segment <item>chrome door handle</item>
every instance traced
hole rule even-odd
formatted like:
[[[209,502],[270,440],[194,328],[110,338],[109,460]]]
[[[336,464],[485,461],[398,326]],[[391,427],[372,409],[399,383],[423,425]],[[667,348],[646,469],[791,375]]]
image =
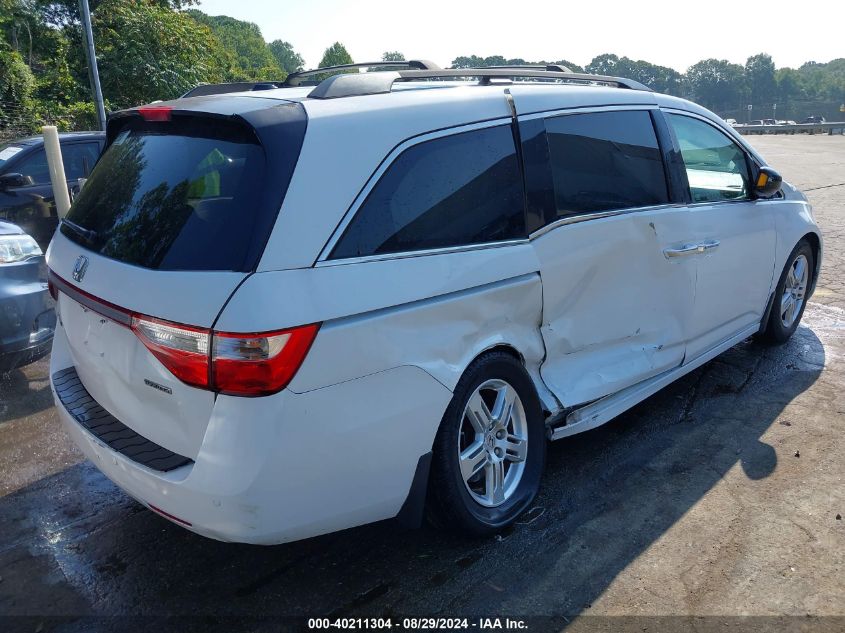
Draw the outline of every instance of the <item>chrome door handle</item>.
[[[709,240],[704,242],[693,244],[688,244],[676,249],[669,248],[664,250],[663,252],[666,258],[674,258],[699,254],[703,254],[714,251],[719,246],[720,242],[716,240]]]

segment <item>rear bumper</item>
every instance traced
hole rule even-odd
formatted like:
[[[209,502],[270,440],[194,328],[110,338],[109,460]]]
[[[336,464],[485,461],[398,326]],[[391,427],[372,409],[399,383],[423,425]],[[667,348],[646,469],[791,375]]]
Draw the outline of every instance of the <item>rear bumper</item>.
[[[53,330],[43,333],[38,333],[40,339],[33,342],[27,341],[26,346],[16,349],[4,349],[0,348],[0,372],[7,371],[33,363],[41,359],[49,353],[51,349],[53,336]]]
[[[199,534],[224,541],[270,544],[292,541],[396,516],[409,494],[420,457],[430,452],[436,428],[452,394],[423,370],[415,367],[402,367],[298,395],[289,391],[262,398],[217,397],[200,450],[194,462],[167,472],[151,469],[119,453],[80,424],[56,397],[58,414],[73,441],[109,479],[142,503],[171,520]],[[51,362],[51,375],[72,365],[61,325],[57,330]]]

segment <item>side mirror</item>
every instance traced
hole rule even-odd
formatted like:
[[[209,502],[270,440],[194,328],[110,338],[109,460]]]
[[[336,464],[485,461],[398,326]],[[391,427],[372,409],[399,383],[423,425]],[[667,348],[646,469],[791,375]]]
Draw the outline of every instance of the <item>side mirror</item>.
[[[19,173],[10,173],[0,176],[0,190],[6,190],[12,188],[27,186],[33,184],[32,178]]]
[[[757,197],[764,198],[770,198],[777,194],[781,189],[782,183],[782,177],[774,170],[767,166],[763,166],[758,170],[753,189]]]

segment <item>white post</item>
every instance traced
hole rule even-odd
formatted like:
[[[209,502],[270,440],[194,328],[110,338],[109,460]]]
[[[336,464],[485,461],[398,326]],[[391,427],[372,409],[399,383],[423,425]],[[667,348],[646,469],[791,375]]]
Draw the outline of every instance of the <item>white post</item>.
[[[64,218],[70,207],[70,199],[65,174],[57,129],[55,126],[43,126],[42,131],[56,208],[59,220]]]

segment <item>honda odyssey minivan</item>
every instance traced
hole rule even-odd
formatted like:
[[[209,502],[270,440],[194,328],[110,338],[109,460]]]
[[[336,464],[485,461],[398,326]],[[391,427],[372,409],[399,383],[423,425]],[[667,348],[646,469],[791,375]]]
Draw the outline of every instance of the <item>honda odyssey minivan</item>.
[[[818,275],[823,243],[808,201],[718,116],[688,101],[659,94],[627,79],[570,73],[558,66],[444,70],[430,63],[407,62],[373,73],[294,73],[283,87],[191,97],[118,112],[108,120],[107,147],[48,249],[50,284],[59,309],[50,370],[57,408],[69,434],[101,472],[144,505],[192,531],[221,540],[266,544],[290,541],[394,517],[411,526],[427,517],[440,526],[475,535],[490,534],[512,523],[531,504],[540,484],[547,442],[597,427],[751,335],[780,344],[795,332]]]

